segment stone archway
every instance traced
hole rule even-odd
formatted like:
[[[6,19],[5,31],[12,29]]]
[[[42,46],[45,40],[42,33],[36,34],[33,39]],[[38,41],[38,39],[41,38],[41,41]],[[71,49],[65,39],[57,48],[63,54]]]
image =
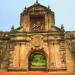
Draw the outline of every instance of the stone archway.
[[[42,50],[35,50],[31,52],[29,56],[28,61],[29,62],[28,65],[30,71],[47,71],[47,61],[45,52]]]

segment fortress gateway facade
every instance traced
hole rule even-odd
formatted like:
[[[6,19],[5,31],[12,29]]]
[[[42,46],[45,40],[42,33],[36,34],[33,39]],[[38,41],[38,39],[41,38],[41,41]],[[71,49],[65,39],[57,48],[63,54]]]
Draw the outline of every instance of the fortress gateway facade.
[[[61,28],[56,27],[55,24],[55,15],[53,11],[48,7],[46,7],[42,5],[36,1],[33,5],[29,7],[24,9],[20,16],[20,27],[19,27],[15,29],[14,28],[13,26],[10,32],[0,32],[0,70],[11,71],[44,71],[57,71],[74,72],[75,70],[75,45],[74,47],[75,43],[74,37],[75,32],[65,32],[64,29],[63,25],[61,25]]]

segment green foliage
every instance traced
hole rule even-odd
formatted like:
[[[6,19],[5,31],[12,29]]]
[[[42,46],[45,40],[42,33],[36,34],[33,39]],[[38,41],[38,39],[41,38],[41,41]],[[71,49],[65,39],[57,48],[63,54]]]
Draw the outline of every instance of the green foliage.
[[[1,29],[0,32],[3,32]]]
[[[16,29],[12,30],[10,31],[12,32],[20,32]]]
[[[46,64],[46,60],[44,55],[34,55],[33,58],[32,62],[32,66],[45,66]]]

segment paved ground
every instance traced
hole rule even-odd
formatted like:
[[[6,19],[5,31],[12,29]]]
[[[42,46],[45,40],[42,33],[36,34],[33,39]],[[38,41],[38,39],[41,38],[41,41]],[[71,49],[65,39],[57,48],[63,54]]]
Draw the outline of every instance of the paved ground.
[[[0,72],[0,75],[75,75],[75,73],[67,73],[63,72],[65,73],[59,72],[60,73],[54,72]]]

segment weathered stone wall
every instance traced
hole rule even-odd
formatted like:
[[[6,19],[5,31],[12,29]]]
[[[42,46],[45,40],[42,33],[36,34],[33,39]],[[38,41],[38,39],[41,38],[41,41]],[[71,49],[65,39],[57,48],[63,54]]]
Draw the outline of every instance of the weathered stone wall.
[[[66,48],[66,55],[67,63],[68,71],[75,71],[75,32],[69,31],[65,33],[66,46],[67,50]]]
[[[64,59],[65,61],[65,58],[61,58],[62,55],[60,54],[63,52],[60,52],[60,49],[62,41],[59,40],[63,40],[61,38],[61,36],[56,36],[59,38],[55,38],[55,34],[54,36],[51,36],[52,33],[51,34],[49,32],[49,34],[47,33],[43,34],[45,33],[39,33],[35,35],[33,34],[35,33],[30,33],[32,34],[27,34],[27,36],[24,34],[17,34],[19,35],[15,34],[17,35],[12,39],[11,40],[15,42],[14,49],[13,48],[13,53],[10,55],[13,57],[12,60],[12,64],[8,64],[12,66],[9,66],[9,68],[18,69],[24,69],[28,70],[28,64],[29,66],[28,62],[30,62],[28,60],[29,56],[32,51],[32,49],[37,50],[43,49],[46,54],[47,64],[47,68],[50,70],[60,70],[65,69],[65,64],[62,64],[61,59],[63,60]],[[48,35],[50,34],[50,35],[50,36],[46,36]],[[64,48],[63,51],[65,51]],[[63,45],[64,47],[64,42]]]

